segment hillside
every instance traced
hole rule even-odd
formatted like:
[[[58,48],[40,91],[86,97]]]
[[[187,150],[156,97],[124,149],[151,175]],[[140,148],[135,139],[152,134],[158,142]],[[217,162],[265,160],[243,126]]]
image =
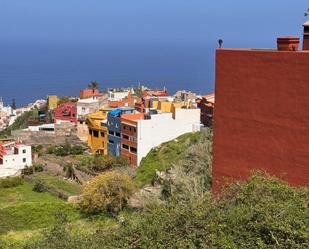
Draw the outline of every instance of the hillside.
[[[201,131],[203,132],[192,133],[188,133],[181,136],[169,142],[167,142],[151,150],[146,157],[142,160],[140,165],[137,170],[135,179],[136,183],[139,187],[143,187],[144,185],[152,183],[156,177],[156,171],[164,171],[170,168],[186,158],[188,150],[194,145],[204,143],[207,141],[211,143],[211,131]]]

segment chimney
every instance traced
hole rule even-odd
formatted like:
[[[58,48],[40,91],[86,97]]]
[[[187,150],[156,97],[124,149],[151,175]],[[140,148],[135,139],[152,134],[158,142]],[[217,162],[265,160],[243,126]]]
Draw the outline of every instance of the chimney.
[[[299,48],[299,38],[294,36],[286,36],[284,37],[280,37],[277,39],[277,43],[278,51],[297,51]]]
[[[309,21],[305,22],[303,26],[304,26],[303,41],[303,50],[309,50]]]

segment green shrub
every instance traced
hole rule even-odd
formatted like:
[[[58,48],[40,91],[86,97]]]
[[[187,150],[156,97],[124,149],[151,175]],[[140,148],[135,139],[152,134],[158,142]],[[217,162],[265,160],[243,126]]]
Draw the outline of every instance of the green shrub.
[[[0,179],[0,188],[13,188],[23,184],[23,180],[19,177],[7,177],[9,178]]]
[[[88,213],[98,213],[106,211],[113,213],[117,213],[122,210],[127,200],[134,191],[135,187],[132,180],[129,176],[116,171],[112,171],[99,175],[90,181],[86,186],[82,194],[82,199],[79,204],[82,210]]]
[[[42,180],[36,180],[33,187],[33,191],[41,193],[44,192],[48,192],[48,188],[44,183]]]

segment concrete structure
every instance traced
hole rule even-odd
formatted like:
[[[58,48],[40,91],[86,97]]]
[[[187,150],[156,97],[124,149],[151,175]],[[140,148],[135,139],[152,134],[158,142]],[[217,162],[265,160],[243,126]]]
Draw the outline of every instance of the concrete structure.
[[[137,96],[134,96],[132,92],[130,91],[128,94],[128,96],[120,100],[109,100],[109,102],[108,103],[111,108],[128,107],[134,107],[136,102],[142,101],[141,100],[141,98]]]
[[[90,114],[86,116],[86,123],[88,127],[89,132],[88,137],[88,145],[90,148],[92,153],[96,154],[100,154],[107,155],[108,153],[108,137],[107,122],[107,118],[108,112],[112,110],[111,108],[103,108],[98,111],[98,112]]]
[[[97,98],[103,96],[103,94],[98,91],[100,90],[96,89],[84,89],[80,91],[80,99],[86,99],[95,97]]]
[[[48,110],[54,110],[58,105],[58,97],[54,95],[49,95],[51,96],[47,96],[47,104]]]
[[[172,140],[185,133],[200,131],[200,109],[188,109],[176,108],[174,116],[172,113],[162,113],[150,115],[151,114],[127,114],[121,116],[122,120],[122,137],[121,141],[122,145],[121,151],[121,155],[127,158],[133,166],[138,166],[143,158],[147,155],[151,149],[165,142]]]
[[[60,124],[58,123],[65,122],[77,123],[77,110],[76,103],[74,102],[67,102],[69,103],[65,103],[61,104],[54,109],[54,117],[55,123]]]
[[[129,88],[112,88],[108,89],[108,97],[109,101],[121,101],[123,99],[128,97],[129,93],[133,94],[134,93],[133,89]]]
[[[108,154],[116,156],[120,156],[121,152],[121,116],[125,114],[131,114],[135,112],[134,108],[126,107],[122,107],[124,108],[119,108],[112,111],[108,113],[107,123],[108,133]]]
[[[59,124],[47,124],[36,126],[30,126],[26,129],[22,130],[16,130],[12,131],[12,137],[16,140],[20,140],[29,145],[63,145],[67,141],[72,144],[80,144],[83,142],[79,138],[77,132],[77,128],[75,123],[64,122]]]
[[[22,169],[26,166],[31,166],[32,164],[32,157],[31,146],[28,146],[20,143],[14,142],[10,142],[8,143],[0,144],[0,177],[14,176],[15,175]]]
[[[309,50],[296,51],[294,38],[293,44],[287,44],[284,50],[228,49],[218,49],[216,53],[216,106],[214,114],[214,147],[213,170],[213,189],[217,192],[226,180],[238,179],[246,179],[253,170],[262,170],[282,178],[292,185],[307,185],[309,181],[309,126],[309,86],[308,82],[309,76]],[[279,43],[277,48],[282,48]]]
[[[87,98],[83,99],[79,99],[77,103],[77,118],[79,122],[83,123],[86,119],[86,115],[96,112],[100,110],[100,108],[103,108],[108,105],[107,96],[103,96],[105,95],[103,93],[102,96],[96,97]]]

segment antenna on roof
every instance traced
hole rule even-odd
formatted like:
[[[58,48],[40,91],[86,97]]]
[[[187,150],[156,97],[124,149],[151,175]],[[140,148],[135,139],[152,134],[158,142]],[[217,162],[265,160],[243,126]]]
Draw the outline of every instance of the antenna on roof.
[[[221,49],[223,45],[223,40],[221,39],[218,40],[219,48]]]

